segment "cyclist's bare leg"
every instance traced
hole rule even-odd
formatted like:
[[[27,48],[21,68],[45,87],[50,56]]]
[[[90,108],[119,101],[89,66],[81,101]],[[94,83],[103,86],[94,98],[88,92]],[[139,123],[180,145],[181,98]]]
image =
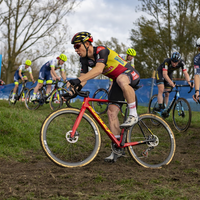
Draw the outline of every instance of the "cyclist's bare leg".
[[[159,84],[158,86],[157,84],[158,90],[158,94],[157,98],[158,100],[158,104],[162,104],[163,102],[163,96],[164,88],[164,84]]]
[[[107,113],[108,115],[110,129],[112,133],[116,136],[118,135],[119,137],[121,129],[119,127],[120,123],[119,125],[118,114],[120,109],[115,105],[109,105]]]
[[[108,114],[109,122],[110,129],[113,134],[114,134],[117,139],[120,139],[120,131],[121,131],[119,127],[120,123],[119,125],[118,114],[120,109],[115,105],[111,105],[113,104],[109,105],[107,113]],[[105,161],[110,162],[114,162],[118,159],[117,158],[121,157],[121,155],[116,154],[112,151],[110,155],[111,156],[106,157],[105,160]],[[122,152],[120,149],[119,151],[122,153]]]
[[[168,104],[169,98],[169,93],[167,93],[169,92],[165,93],[165,103],[167,107]],[[165,92],[168,91],[172,91],[169,89],[165,89]]]
[[[122,89],[123,93],[124,96],[127,101],[127,103],[131,103],[135,102],[135,92],[133,88],[128,84],[130,84],[130,80],[129,80],[128,76],[127,76],[123,74],[122,74],[118,76],[116,80],[121,89]]]
[[[46,94],[49,94],[51,90],[51,84],[49,84],[47,85]]]
[[[129,109],[129,115],[125,122],[119,126],[121,127],[119,128],[124,128],[129,127],[133,125],[138,122],[138,118],[136,106],[135,97],[135,92],[133,88],[129,85],[130,83],[129,77],[124,74],[120,74],[116,80],[121,89],[122,89],[123,93],[124,96],[127,101]]]
[[[18,84],[15,84],[15,87],[13,88],[13,92],[15,95],[18,87]]]
[[[38,83],[34,89],[34,93],[36,94],[41,87],[42,89],[43,83]]]

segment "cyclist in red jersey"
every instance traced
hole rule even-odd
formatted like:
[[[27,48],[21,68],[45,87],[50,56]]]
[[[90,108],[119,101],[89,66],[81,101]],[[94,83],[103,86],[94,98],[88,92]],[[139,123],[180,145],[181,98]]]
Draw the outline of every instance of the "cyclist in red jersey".
[[[110,103],[108,109],[109,125],[112,132],[116,138],[120,138],[120,128],[126,128],[131,126],[138,122],[138,117],[136,107],[135,97],[135,93],[133,87],[137,85],[140,80],[140,76],[138,72],[131,66],[131,64],[124,60],[115,52],[108,48],[104,46],[99,46],[95,47],[92,45],[93,39],[90,33],[86,32],[80,32],[75,34],[71,42],[74,46],[75,52],[80,56],[81,70],[81,74],[79,78],[69,80],[71,85],[80,85],[83,87],[87,81],[96,77],[101,74],[113,79],[113,85],[110,91],[108,100],[124,101],[124,96],[127,101],[129,109],[129,115],[127,119],[123,124],[119,125],[118,114],[121,105],[119,104]],[[113,151],[110,156],[105,159],[107,161],[113,161],[115,155]],[[93,68],[88,72],[88,67]]]

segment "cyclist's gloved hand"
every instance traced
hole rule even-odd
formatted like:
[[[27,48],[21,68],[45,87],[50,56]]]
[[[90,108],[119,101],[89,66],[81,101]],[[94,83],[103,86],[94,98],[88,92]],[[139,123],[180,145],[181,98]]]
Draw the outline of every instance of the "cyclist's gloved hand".
[[[72,95],[68,93],[64,93],[66,94],[62,94],[62,97],[67,98],[67,97],[71,97]]]
[[[81,81],[77,78],[78,79],[73,79],[69,80],[70,84],[74,86],[75,85],[80,85]]]

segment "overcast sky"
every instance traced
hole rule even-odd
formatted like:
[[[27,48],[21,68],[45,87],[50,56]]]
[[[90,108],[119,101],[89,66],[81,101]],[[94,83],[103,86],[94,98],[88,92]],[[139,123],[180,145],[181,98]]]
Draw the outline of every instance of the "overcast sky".
[[[143,14],[145,13],[140,12],[136,12],[136,7],[141,3],[137,0],[85,0],[73,11],[75,12],[67,17],[67,22],[70,27],[71,38],[75,33],[82,31],[87,31],[91,33],[94,39],[94,41],[99,39],[102,41],[106,41],[111,39],[112,36],[118,39],[120,43],[124,43],[127,47],[131,44],[129,39],[130,35],[130,31],[134,28],[133,22]],[[74,51],[69,47],[73,45],[68,44],[67,47],[70,48],[69,51]]]

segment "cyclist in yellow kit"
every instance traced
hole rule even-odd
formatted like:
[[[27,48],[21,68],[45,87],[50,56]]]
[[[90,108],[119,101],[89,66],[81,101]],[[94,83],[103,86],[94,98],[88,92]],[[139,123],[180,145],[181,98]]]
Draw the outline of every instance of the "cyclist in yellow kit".
[[[119,110],[122,105],[114,103],[110,103],[108,109],[109,124],[112,132],[116,138],[120,138],[120,128],[128,128],[137,123],[138,119],[135,100],[135,93],[133,87],[137,85],[140,80],[140,76],[138,72],[131,66],[131,64],[124,60],[115,52],[105,46],[101,46],[93,47],[92,43],[93,39],[90,33],[86,32],[80,32],[75,34],[71,42],[74,46],[75,52],[80,56],[81,70],[81,74],[79,78],[69,80],[71,85],[79,85],[84,86],[88,80],[94,78],[102,73],[106,76],[113,79],[113,85],[110,91],[108,100],[124,101],[124,96],[127,101],[129,109],[129,115],[127,119],[123,124],[119,125],[118,114]],[[107,161],[113,161],[115,155],[113,151],[110,156],[105,159]],[[88,71],[88,67],[92,67],[92,70]]]
[[[134,58],[136,55],[136,51],[134,49],[130,48],[128,48],[126,52],[126,54],[120,54],[118,55],[126,61],[130,63],[133,68],[135,68],[134,63]]]

